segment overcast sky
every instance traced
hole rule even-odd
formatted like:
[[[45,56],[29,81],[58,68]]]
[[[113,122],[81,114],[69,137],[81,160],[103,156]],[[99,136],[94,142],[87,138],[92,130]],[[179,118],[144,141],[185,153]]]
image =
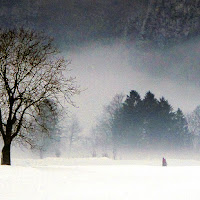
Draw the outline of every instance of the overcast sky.
[[[152,91],[155,94],[157,98],[164,96],[175,109],[179,107],[186,113],[191,112],[196,106],[200,104],[199,81],[194,79],[190,81],[186,72],[181,67],[183,63],[183,60],[179,61],[174,68],[174,73],[172,69],[166,70],[164,67],[159,69],[159,72],[148,70],[154,67],[149,64],[149,68],[144,66],[145,61],[141,61],[141,63],[135,62],[134,64],[134,60],[139,60],[133,54],[130,60],[130,53],[128,48],[122,43],[118,42],[111,45],[101,45],[94,43],[82,48],[77,51],[67,54],[67,57],[72,60],[71,68],[73,69],[72,73],[77,77],[77,80],[83,90],[87,89],[75,98],[79,108],[73,110],[78,114],[84,126],[88,129],[95,120],[97,116],[101,114],[103,106],[107,104],[111,101],[113,96],[117,93],[123,93],[127,96],[131,90],[136,90],[141,94],[142,98],[148,90]]]
[[[128,44],[123,41],[116,42],[115,39],[108,44],[104,43],[97,43],[99,37],[107,37],[114,34],[111,24],[117,24],[116,21],[121,19],[115,12],[127,9],[121,0],[121,4],[117,4],[113,1],[114,10],[109,11],[106,1],[101,1],[101,5],[106,4],[99,10],[91,0],[86,1],[66,1],[62,0],[58,1],[48,1],[44,0],[32,1],[28,1],[22,0],[18,1],[10,0],[11,1],[1,0],[0,25],[9,27],[13,25],[20,24],[29,25],[44,30],[49,34],[53,34],[62,46],[63,52],[67,59],[73,60],[71,66],[73,75],[77,77],[77,82],[81,87],[83,91],[80,95],[75,98],[76,103],[79,108],[72,109],[79,117],[84,127],[89,129],[97,116],[101,114],[103,106],[111,101],[113,96],[117,93],[123,93],[127,96],[131,90],[137,90],[143,97],[146,92],[150,90],[155,94],[157,98],[164,96],[175,109],[179,107],[186,113],[191,112],[196,106],[200,104],[200,94],[199,90],[200,84],[200,61],[199,57],[200,49],[200,39],[191,40],[182,44],[176,45],[174,47],[161,52],[159,51],[138,52],[134,43]],[[69,46],[64,47],[69,41],[76,45],[69,51]],[[101,20],[105,15],[112,23]],[[119,28],[124,24],[123,20],[121,20]],[[96,12],[100,13],[95,17]],[[84,3],[80,7],[80,2]],[[123,9],[118,8],[121,5]]]

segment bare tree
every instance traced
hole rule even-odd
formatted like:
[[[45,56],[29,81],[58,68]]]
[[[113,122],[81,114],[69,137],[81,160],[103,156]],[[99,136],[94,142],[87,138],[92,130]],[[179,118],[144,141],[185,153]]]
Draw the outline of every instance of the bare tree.
[[[121,109],[124,98],[124,95],[122,94],[116,94],[108,105],[104,106],[103,113],[103,114],[100,119],[99,119],[95,128],[93,128],[93,136],[95,140],[97,140],[98,137],[98,145],[100,143],[101,148],[102,146],[103,154],[104,156],[108,156],[108,151],[110,146],[112,148],[113,158],[115,159],[117,155],[118,144],[113,136],[112,127],[113,129],[113,124],[115,117],[116,112],[117,112]]]
[[[197,106],[195,110],[191,113],[187,115],[187,121],[189,130],[192,135],[193,145],[194,150],[199,151],[200,149],[200,106]]]
[[[37,111],[36,107],[45,99],[49,98],[59,102],[59,99],[64,98],[68,103],[72,103],[71,98],[74,94],[79,92],[74,82],[74,78],[71,77],[67,78],[66,76],[68,72],[68,63],[59,54],[58,50],[53,45],[52,39],[43,34],[30,30],[21,29],[17,29],[0,31],[0,132],[3,138],[4,144],[2,151],[2,155],[1,164],[6,165],[11,165],[10,151],[11,143],[16,136],[24,138],[31,132],[27,132],[27,128],[35,117]]]
[[[69,140],[69,156],[71,156],[72,147],[73,143],[79,139],[79,134],[81,131],[80,123],[76,115],[73,115],[71,119],[71,121],[68,128],[69,138],[68,136]]]
[[[116,113],[121,109],[123,101],[124,101],[124,97],[126,97],[122,94],[116,94],[113,98],[109,105],[108,105],[103,109],[106,111],[104,111],[107,116],[107,123],[110,133],[111,131],[112,146],[113,158],[116,159],[117,155],[117,150],[118,152],[119,145],[113,134],[113,121],[114,123]]]
[[[91,135],[89,139],[88,137],[91,147],[91,153],[92,157],[97,157],[97,150],[99,146],[99,133],[97,131],[96,126],[95,128],[93,127],[90,132]]]
[[[61,133],[58,126],[59,120],[60,111],[58,107],[54,101],[50,99],[45,99],[39,104],[38,111],[38,115],[36,116],[36,120],[34,124],[33,125],[33,129],[30,136],[32,141],[33,147],[32,145],[32,150],[40,153],[40,158],[44,158],[44,153],[55,153],[56,157],[60,154],[59,147],[60,140],[61,136]]]

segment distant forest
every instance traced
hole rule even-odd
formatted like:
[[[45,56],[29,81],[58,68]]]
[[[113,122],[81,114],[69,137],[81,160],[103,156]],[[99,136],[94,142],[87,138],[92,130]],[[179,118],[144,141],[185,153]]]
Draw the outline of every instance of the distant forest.
[[[163,1],[139,0],[94,0],[61,0],[57,1],[49,0],[34,0],[21,0],[17,1],[11,0],[2,0],[0,7],[1,8],[0,13],[1,18],[0,23],[0,27],[27,26],[41,30],[43,30],[55,37],[61,46],[70,45],[79,45],[89,41],[97,41],[103,39],[109,40],[119,38],[125,38],[129,40],[141,39],[147,42],[152,41],[166,45],[170,41],[171,45],[176,41],[182,41],[193,36],[199,35],[200,4],[200,0],[192,1]]]
[[[136,91],[131,91],[129,96],[128,96],[120,109],[116,113],[114,118],[113,125],[112,129],[114,137],[117,143],[125,143],[133,148],[158,149],[181,149],[190,147],[191,144],[189,130],[188,132],[187,122],[181,110],[174,111],[172,107],[163,96],[160,100],[156,99],[153,93],[147,92],[145,96],[142,100],[140,96]]]

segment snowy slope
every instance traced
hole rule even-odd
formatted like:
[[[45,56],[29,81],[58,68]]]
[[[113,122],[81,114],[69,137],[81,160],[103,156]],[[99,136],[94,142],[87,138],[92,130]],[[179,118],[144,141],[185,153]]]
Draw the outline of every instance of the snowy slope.
[[[191,200],[200,198],[200,192],[199,188],[200,182],[200,166],[179,166],[178,164],[182,165],[187,162],[193,165],[198,165],[200,162],[192,161],[182,161],[174,160],[168,161],[173,166],[163,167],[159,166],[159,162],[155,163],[148,161],[144,161],[140,166],[138,161],[112,161],[108,159],[52,159],[48,158],[43,160],[13,160],[13,166],[0,166],[0,200],[7,200],[71,200],[75,199],[86,200],[130,200],[128,199],[143,200],[149,199],[156,200],[184,200],[189,199]],[[144,165],[150,163],[152,165]]]

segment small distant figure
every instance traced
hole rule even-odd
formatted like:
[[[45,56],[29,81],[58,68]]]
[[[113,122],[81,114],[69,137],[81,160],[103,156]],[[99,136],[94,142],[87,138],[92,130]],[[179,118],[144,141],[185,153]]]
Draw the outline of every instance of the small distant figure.
[[[162,162],[162,166],[167,166],[167,163],[165,158],[163,156]]]

